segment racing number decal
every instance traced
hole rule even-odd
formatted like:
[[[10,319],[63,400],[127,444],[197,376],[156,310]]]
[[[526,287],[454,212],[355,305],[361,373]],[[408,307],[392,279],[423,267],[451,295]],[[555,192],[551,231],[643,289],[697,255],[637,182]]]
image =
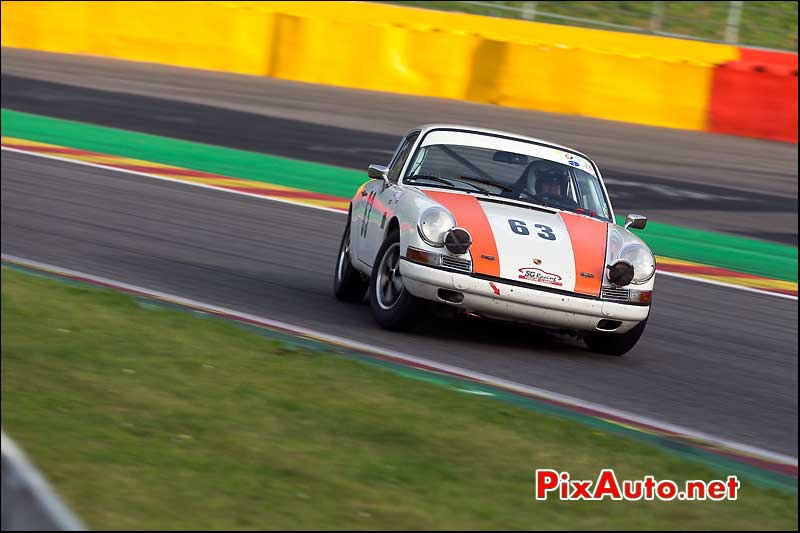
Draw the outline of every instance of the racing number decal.
[[[554,234],[552,229],[548,226],[541,224],[536,224],[535,227],[543,231],[537,234],[540,237],[546,240],[555,240],[556,238],[555,234]]]
[[[368,222],[374,203],[374,199],[376,194],[373,190],[369,195],[366,201],[364,208],[364,216],[363,214],[361,233],[362,237],[366,237],[368,228]]]
[[[530,232],[525,223],[525,222],[517,220],[510,219],[508,220],[511,230],[515,233],[521,235],[529,235]]]
[[[508,221],[511,229],[514,233],[525,236],[531,234],[524,221],[509,219]],[[536,234],[541,238],[547,240],[556,240],[556,236],[553,231],[553,229],[548,226],[541,224],[536,224],[534,227],[542,231]]]

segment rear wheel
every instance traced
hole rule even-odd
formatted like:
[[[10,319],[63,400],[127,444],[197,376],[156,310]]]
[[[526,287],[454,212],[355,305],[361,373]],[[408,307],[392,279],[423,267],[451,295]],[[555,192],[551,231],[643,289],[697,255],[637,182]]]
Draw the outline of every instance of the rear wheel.
[[[415,326],[425,315],[428,307],[427,302],[411,295],[405,288],[400,270],[400,250],[399,233],[395,230],[390,233],[378,252],[370,283],[370,302],[374,317],[379,324],[386,329],[399,330],[408,330]]]
[[[647,320],[646,318],[626,333],[617,334],[611,333],[595,332],[588,334],[584,337],[584,342],[591,351],[604,354],[619,356],[623,355],[632,349],[637,343],[643,333],[646,326]]]
[[[342,301],[353,302],[360,302],[366,293],[368,288],[368,283],[364,278],[361,273],[352,266],[350,255],[351,246],[350,241],[350,217],[348,217],[346,228],[341,242],[339,251],[334,279],[334,291],[336,298]]]

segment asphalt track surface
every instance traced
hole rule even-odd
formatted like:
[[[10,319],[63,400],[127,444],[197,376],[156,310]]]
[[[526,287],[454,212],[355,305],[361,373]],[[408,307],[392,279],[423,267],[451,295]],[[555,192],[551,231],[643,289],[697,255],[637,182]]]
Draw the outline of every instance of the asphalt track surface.
[[[527,327],[467,319],[431,321],[421,332],[407,335],[384,331],[373,322],[367,305],[344,305],[332,297],[332,272],[344,219],[343,215],[4,151],[2,155],[2,252],[127,282],[351,338],[590,401],[797,457],[798,381],[797,302],[669,277],[658,276],[653,310],[646,333],[633,352],[622,358],[593,355],[576,340]]]
[[[616,210],[622,214],[634,210],[662,222],[732,233],[797,245],[797,145],[628,124],[432,98],[412,97],[141,63],[2,48],[2,104],[4,108],[354,168],[387,160],[404,130],[424,122],[455,122],[515,131],[572,146],[595,158],[604,174]]]

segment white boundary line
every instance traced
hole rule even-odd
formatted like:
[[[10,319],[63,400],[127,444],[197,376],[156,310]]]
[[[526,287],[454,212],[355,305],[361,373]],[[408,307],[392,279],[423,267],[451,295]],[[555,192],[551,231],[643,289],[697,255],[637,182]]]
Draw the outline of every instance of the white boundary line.
[[[301,326],[237,311],[147,288],[7,254],[1,254],[3,261],[68,277],[80,278],[91,282],[184,306],[271,328],[275,328],[361,352],[370,353],[390,358],[399,362],[413,363],[517,393],[552,401],[571,407],[589,409],[607,416],[619,418],[645,426],[649,426],[668,433],[673,433],[715,446],[739,452],[748,456],[795,467],[799,466],[797,458],[756,447],[739,443],[657,420],[536,387],[520,384],[490,375],[380,347],[375,345],[328,334]]]
[[[782,298],[797,301],[799,297],[786,294],[778,293],[750,287],[742,286],[724,282],[702,278],[699,278],[684,274],[660,270],[657,269],[657,276],[666,276],[712,285],[744,291],[757,294]]]
[[[111,166],[38,153],[20,149],[2,146],[2,150],[54,160],[123,173],[213,190],[287,204],[325,211],[340,214],[345,214],[344,210],[337,209],[294,201],[286,199],[254,194],[210,185],[191,182],[138,171],[134,171]],[[784,294],[707,279],[693,277],[688,275],[657,270],[658,275],[663,275],[728,288],[764,295],[784,298],[797,301],[799,297]]]
[[[286,199],[244,192],[211,185],[181,180],[139,171],[135,171],[102,164],[94,163],[30,151],[4,146],[0,146],[0,150],[13,152],[48,159],[96,168],[134,175],[191,186],[261,199],[300,206],[342,214],[346,213],[346,211],[327,207],[308,204]]]

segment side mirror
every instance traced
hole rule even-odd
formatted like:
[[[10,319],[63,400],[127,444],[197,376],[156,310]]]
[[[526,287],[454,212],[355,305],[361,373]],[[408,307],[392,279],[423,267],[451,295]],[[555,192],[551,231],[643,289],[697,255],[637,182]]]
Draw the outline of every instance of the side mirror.
[[[368,174],[369,178],[375,179],[379,179],[388,180],[388,173],[389,169],[385,166],[373,164],[368,167]]]
[[[624,226],[627,230],[628,228],[635,229],[645,229],[647,222],[647,217],[641,215],[635,214],[627,214]]]

